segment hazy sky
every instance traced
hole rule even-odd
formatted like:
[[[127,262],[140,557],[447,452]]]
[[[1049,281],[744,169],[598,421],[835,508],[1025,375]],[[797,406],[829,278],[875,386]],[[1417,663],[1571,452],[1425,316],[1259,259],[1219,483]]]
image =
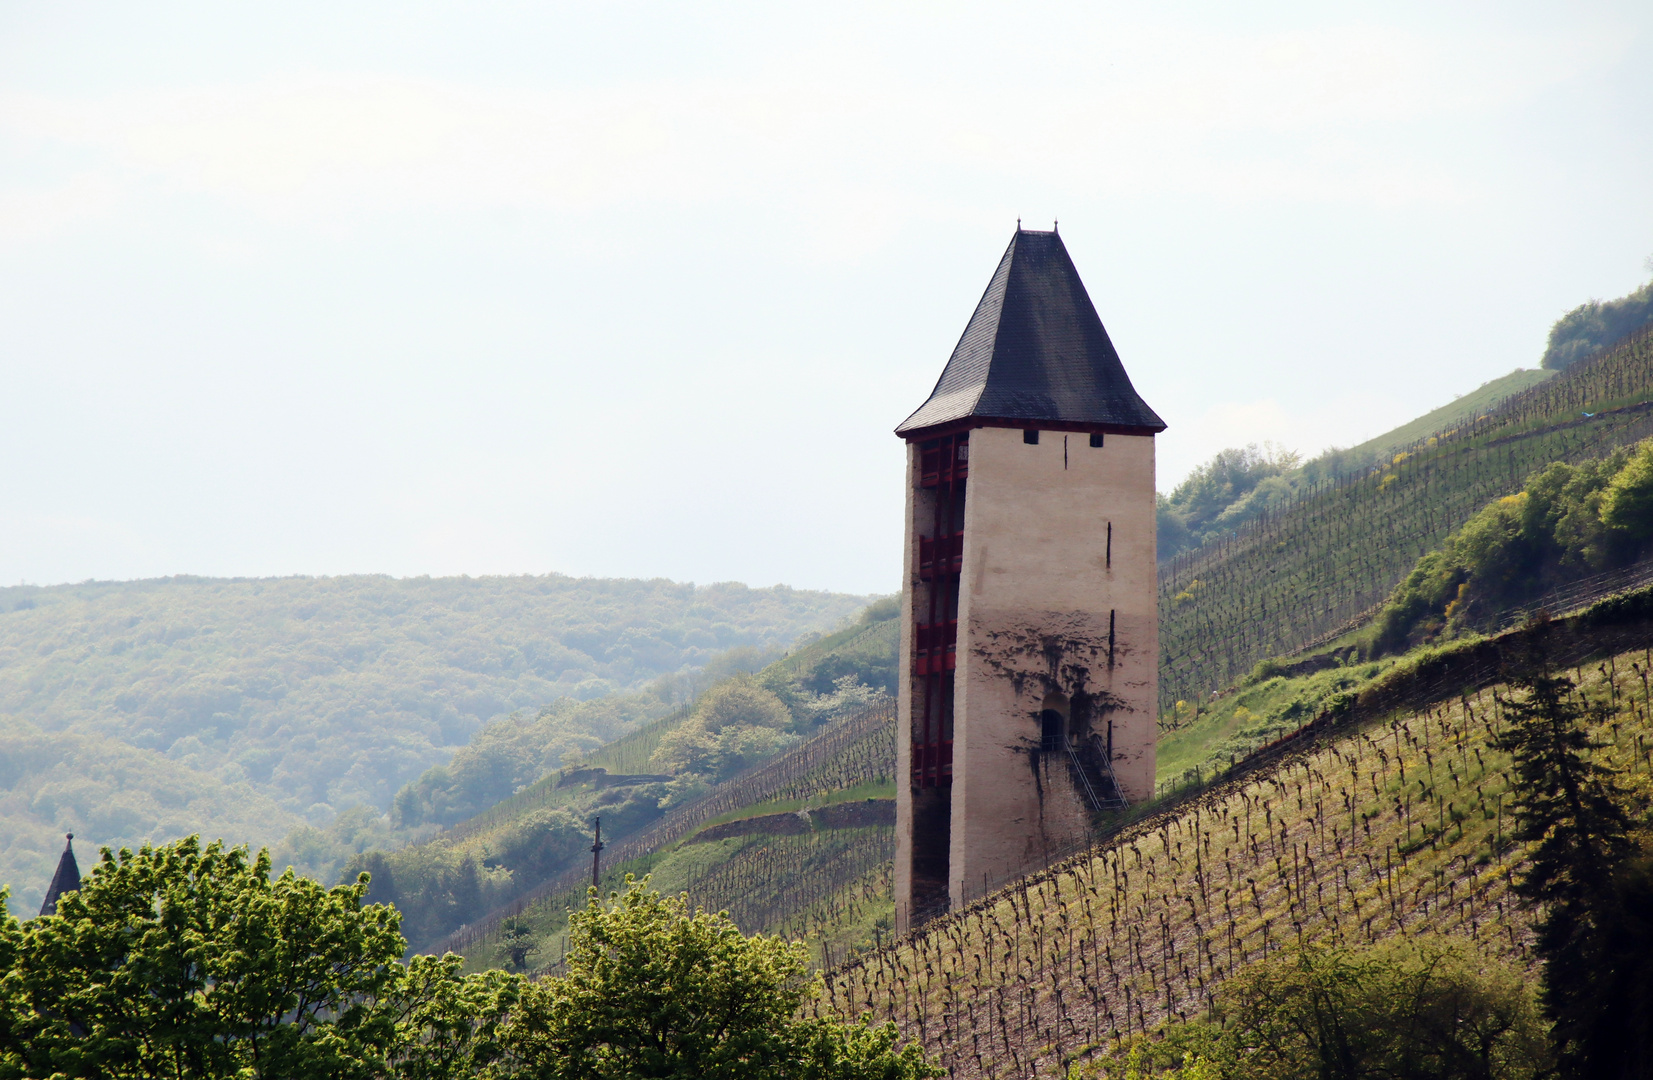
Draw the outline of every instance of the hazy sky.
[[[1138,389],[1171,426],[1159,441],[1162,490],[1222,446],[1269,438],[1307,452],[1357,442],[1540,356],[1548,325],[1571,305],[1635,288],[1653,241],[1653,4],[869,4],[309,4],[274,3],[0,5],[0,500],[0,581],[378,571],[399,575],[552,571],[879,591],[898,586],[902,449],[890,430],[928,394],[1017,221],[1060,229]]]

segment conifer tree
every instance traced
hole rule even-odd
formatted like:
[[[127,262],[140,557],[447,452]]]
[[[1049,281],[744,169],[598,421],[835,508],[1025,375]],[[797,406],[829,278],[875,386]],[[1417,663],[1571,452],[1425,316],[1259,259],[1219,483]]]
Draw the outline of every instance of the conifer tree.
[[[1643,1080],[1653,1076],[1653,863],[1644,858],[1633,860],[1620,868],[1602,954],[1603,963],[1593,982],[1594,992],[1585,1012],[1587,1023],[1580,1034],[1577,1057],[1579,1075],[1617,1080]]]
[[[1494,742],[1513,756],[1519,783],[1516,839],[1534,845],[1525,875],[1516,886],[1519,896],[1543,909],[1536,927],[1536,947],[1543,964],[1542,1006],[1554,1025],[1552,1035],[1565,1071],[1575,1075],[1607,1075],[1584,1071],[1592,1030],[1600,1005],[1595,985],[1609,961],[1606,947],[1617,909],[1614,900],[1617,871],[1634,850],[1613,771],[1591,755],[1603,745],[1590,736],[1586,725],[1605,719],[1604,707],[1583,701],[1569,678],[1532,673],[1513,681],[1525,696],[1506,702],[1507,727]]]

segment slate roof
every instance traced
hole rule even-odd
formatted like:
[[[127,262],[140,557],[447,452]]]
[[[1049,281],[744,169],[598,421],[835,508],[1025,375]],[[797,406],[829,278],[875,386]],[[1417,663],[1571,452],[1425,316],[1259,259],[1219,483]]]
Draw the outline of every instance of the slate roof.
[[[66,835],[66,845],[53,879],[46,892],[39,915],[55,915],[59,898],[65,893],[79,890],[81,883],[81,877],[72,848],[73,833]]]
[[[966,419],[986,419],[1034,426],[1040,422],[1160,431],[1167,426],[1136,393],[1058,233],[1018,229],[928,400],[895,430],[902,437]]]

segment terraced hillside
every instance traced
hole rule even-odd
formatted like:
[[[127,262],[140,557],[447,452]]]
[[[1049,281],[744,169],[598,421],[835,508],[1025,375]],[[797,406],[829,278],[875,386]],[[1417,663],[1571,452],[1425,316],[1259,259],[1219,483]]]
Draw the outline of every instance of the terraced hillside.
[[[811,803],[852,797],[845,791],[878,780],[881,789],[894,769],[886,719],[875,749],[861,741],[833,775],[811,772],[875,729],[847,734],[842,730],[774,763],[745,780],[681,810],[610,852],[610,864],[624,863],[608,880],[617,885],[623,872],[654,873],[659,887],[690,890],[696,901],[712,908],[728,908],[746,930],[803,935],[827,957],[842,959],[878,940],[888,925],[888,831],[873,827],[855,836],[818,816],[800,830],[771,827],[798,823],[789,813]],[[1243,687],[1206,705],[1198,717],[1180,708],[1161,740],[1159,797],[1161,802],[1230,768],[1270,742],[1293,734],[1312,717],[1336,711],[1353,696],[1381,699],[1394,679],[1408,680],[1416,698],[1418,657],[1387,657],[1355,664],[1344,647],[1284,668],[1302,673],[1296,678],[1248,679]],[[478,964],[503,956],[503,937],[530,935],[539,944],[558,940],[566,908],[581,902],[588,879],[582,866],[575,864],[522,900],[446,941],[447,946],[464,948]],[[1573,581],[1572,603],[1562,605],[1559,593],[1545,594],[1545,605],[1552,611],[1568,610],[1612,592],[1646,586],[1647,568],[1638,562],[1627,582],[1620,571]],[[717,852],[687,851],[683,841],[704,825],[717,825]],[[1104,833],[1130,827],[1134,818],[1161,811],[1151,804],[1099,823]],[[645,748],[620,743],[604,752],[642,762]],[[716,824],[730,817],[760,821],[774,819],[762,830]],[[783,794],[773,780],[783,770],[798,781]],[[658,737],[645,730],[629,738],[640,743]],[[507,804],[499,809],[506,818],[524,809]],[[542,798],[531,789],[517,799]],[[787,878],[806,885],[787,889]]]
[[[1165,1020],[1199,1015],[1228,974],[1287,945],[1328,941],[1352,943],[1423,932],[1451,933],[1492,954],[1528,961],[1529,918],[1509,893],[1525,853],[1508,835],[1510,762],[1488,742],[1502,724],[1500,665],[1535,649],[1575,671],[1586,695],[1612,703],[1605,755],[1645,804],[1653,797],[1653,705],[1647,684],[1653,662],[1653,594],[1644,592],[1599,603],[1576,617],[1439,652],[1417,653],[1360,694],[1355,706],[1239,763],[1233,770],[1164,803],[1160,811],[1080,855],[832,971],[825,1006],[894,1020],[908,1037],[919,1038],[962,1078],[1061,1075],[1118,1035],[1152,1030]]]
[[[501,923],[588,879],[592,819],[601,816],[610,864],[654,852],[716,816],[742,812],[754,802],[838,798],[844,790],[889,784],[894,762],[890,705],[864,710],[893,682],[899,626],[897,605],[887,600],[866,609],[858,621],[812,642],[749,676],[737,673],[711,685],[690,704],[582,757],[576,764],[549,772],[487,809],[399,851],[367,851],[353,858],[344,877],[365,870],[373,875],[372,900],[395,903],[403,914],[403,930],[415,950],[468,949],[497,931]],[[693,730],[698,710],[730,685],[744,680],[789,723],[775,743],[803,743],[767,760],[754,751],[755,766],[726,780],[687,768],[676,772],[656,759],[656,751],[687,724]],[[875,752],[863,744],[873,733],[883,740]]]
[[[1383,600],[1419,557],[1494,498],[1519,490],[1528,475],[1548,463],[1596,457],[1653,434],[1653,332],[1644,332],[1509,399],[1493,411],[1398,454],[1386,465],[1323,485],[1286,510],[1259,520],[1235,535],[1168,561],[1160,570],[1161,711],[1170,714],[1178,701],[1197,703],[1246,674],[1261,659],[1292,654],[1334,633]]]
[[[704,797],[674,810],[646,829],[606,848],[602,888],[616,888],[627,874],[653,874],[656,887],[689,893],[695,901],[712,910],[728,909],[744,931],[792,934],[843,951],[874,939],[888,924],[893,908],[890,875],[893,846],[894,703],[886,697],[866,711],[839,722],[798,747],[713,789]],[[498,964],[507,954],[506,937],[531,938],[540,951],[538,965],[556,964],[568,909],[582,905],[590,882],[588,862],[574,865],[527,894],[429,948],[463,952],[473,968]],[[710,827],[729,835],[733,822],[770,818],[763,829],[697,843],[698,834]],[[777,831],[773,818],[814,810],[813,819],[800,831]],[[859,816],[828,811],[866,805],[874,812]]]

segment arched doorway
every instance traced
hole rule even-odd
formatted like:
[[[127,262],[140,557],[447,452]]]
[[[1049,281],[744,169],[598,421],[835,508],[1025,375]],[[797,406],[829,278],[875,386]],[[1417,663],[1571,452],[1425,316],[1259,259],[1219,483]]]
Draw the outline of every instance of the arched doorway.
[[[1068,744],[1069,703],[1067,698],[1060,694],[1052,693],[1046,695],[1041,705],[1040,720],[1041,750],[1048,752],[1060,752],[1066,749]]]

